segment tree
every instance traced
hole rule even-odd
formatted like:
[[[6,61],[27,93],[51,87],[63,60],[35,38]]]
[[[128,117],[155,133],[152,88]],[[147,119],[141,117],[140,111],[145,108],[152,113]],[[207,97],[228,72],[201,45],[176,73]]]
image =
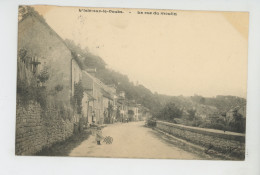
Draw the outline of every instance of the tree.
[[[192,120],[194,120],[195,119],[196,111],[197,110],[191,109],[187,111],[189,115],[189,119]]]
[[[201,103],[199,104],[205,104],[206,100],[204,97],[202,97],[199,102]]]
[[[176,118],[180,118],[182,115],[183,111],[176,106],[175,103],[169,102],[171,103],[167,103],[163,109],[159,111],[158,115],[157,113],[157,118],[165,120],[173,121],[175,117]]]
[[[84,94],[83,95],[84,91],[83,86],[82,87],[82,83],[80,80],[78,83],[74,83],[74,99],[73,104],[76,109],[78,114],[81,114],[82,110],[82,101]]]
[[[246,122],[246,121],[240,113],[238,113],[237,109],[235,112],[234,110],[233,118],[230,122],[229,124],[230,128],[232,131],[244,133],[245,132]]]
[[[46,23],[46,22],[43,16],[38,13],[33,7],[29,6],[19,6],[19,10],[18,19],[20,21],[27,17],[27,16],[32,15],[36,16],[41,22]]]

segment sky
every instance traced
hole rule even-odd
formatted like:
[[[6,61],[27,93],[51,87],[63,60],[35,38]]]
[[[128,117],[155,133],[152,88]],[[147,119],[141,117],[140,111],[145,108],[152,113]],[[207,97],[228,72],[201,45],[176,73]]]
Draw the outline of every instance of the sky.
[[[189,11],[155,10],[141,9],[120,9],[125,13],[109,13],[79,12],[79,9],[94,9],[92,8],[66,7],[44,6],[36,6],[35,9],[45,18],[47,23],[64,39],[69,39],[85,48],[94,54],[99,55],[107,64],[109,68],[127,75],[131,81],[142,84],[153,92],[169,95],[179,95],[190,96],[195,94],[204,96],[231,95],[246,97],[247,83],[247,70],[248,26],[249,14],[245,12],[223,12]],[[173,12],[178,15],[166,15],[138,14],[137,11],[142,12]]]

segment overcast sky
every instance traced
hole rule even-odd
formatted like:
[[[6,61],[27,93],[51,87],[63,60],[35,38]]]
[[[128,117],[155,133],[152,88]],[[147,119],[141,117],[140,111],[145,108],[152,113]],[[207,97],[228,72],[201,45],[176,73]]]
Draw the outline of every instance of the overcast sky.
[[[177,11],[177,16],[172,15],[168,16],[156,15],[138,15],[136,11],[149,11],[147,10],[129,10],[123,9],[124,14],[118,14],[83,12],[79,12],[79,8],[61,7],[47,7],[36,7],[36,10],[43,15],[47,22],[62,38],[73,40],[84,48],[86,47],[93,53],[102,57],[109,67],[128,76],[130,80],[142,84],[154,92],[170,95],[181,95],[188,96],[196,94],[205,96],[228,95],[233,95],[246,97],[247,81],[247,61],[248,27],[248,13],[232,12],[210,12],[188,11]],[[172,12],[170,11],[149,10],[152,12]]]

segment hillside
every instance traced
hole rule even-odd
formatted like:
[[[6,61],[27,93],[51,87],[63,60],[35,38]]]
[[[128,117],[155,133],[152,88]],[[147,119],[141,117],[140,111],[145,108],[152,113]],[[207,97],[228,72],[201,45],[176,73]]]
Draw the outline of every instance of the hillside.
[[[128,79],[127,75],[124,75],[120,73],[110,69],[106,68],[106,64],[103,59],[98,56],[95,55],[88,51],[88,49],[83,49],[78,45],[76,45],[73,41],[69,40],[65,40],[65,41],[67,45],[72,51],[76,57],[77,61],[82,65],[81,68],[83,69],[92,68],[96,68],[97,72],[96,70],[95,76],[106,84],[111,85],[115,85],[117,89],[118,92],[123,91],[125,91],[126,98],[130,100],[135,100],[137,104],[141,104],[146,107],[150,109],[152,113],[157,111],[161,108],[161,104],[158,96],[153,93],[148,89],[142,85],[136,85]]]
[[[116,86],[118,92],[125,91],[127,100],[134,100],[138,103],[143,105],[151,110],[152,114],[155,114],[167,104],[170,103],[174,103],[176,106],[184,111],[184,115],[189,109],[195,109],[198,114],[203,116],[208,115],[215,113],[225,113],[231,109],[238,106],[245,106],[247,100],[239,97],[231,96],[204,97],[202,96],[196,95],[188,97],[182,96],[171,96],[153,93],[148,89],[141,84],[137,85],[130,81],[127,76],[113,70],[106,68],[106,64],[104,60],[100,57],[91,53],[88,49],[82,49],[80,45],[76,45],[73,41],[69,40],[65,40],[67,46],[71,49],[82,68],[82,69],[93,68],[97,69],[95,76],[106,84],[112,85],[112,84]]]
[[[233,96],[202,97],[203,96],[196,95],[188,97],[182,96],[172,96],[164,95],[152,92],[141,84],[137,85],[130,81],[127,76],[113,70],[106,68],[106,64],[104,60],[100,57],[90,52],[87,48],[83,49],[80,45],[75,44],[74,41],[69,40],[65,40],[66,45],[72,52],[73,56],[77,61],[82,69],[92,68],[96,68],[97,72],[96,71],[95,76],[106,84],[111,85],[115,85],[118,92],[125,91],[127,100],[134,100],[138,103],[150,109],[152,114],[156,114],[165,106],[169,103],[174,103],[177,107],[181,109],[187,114],[187,111],[191,109],[195,109],[198,114],[204,115],[208,115],[214,113],[225,113],[231,109],[238,106],[241,107],[246,105],[246,99]],[[19,6],[19,21],[26,17],[28,15],[33,14],[39,18],[43,23],[46,23],[44,18],[36,11],[31,7],[27,7]]]

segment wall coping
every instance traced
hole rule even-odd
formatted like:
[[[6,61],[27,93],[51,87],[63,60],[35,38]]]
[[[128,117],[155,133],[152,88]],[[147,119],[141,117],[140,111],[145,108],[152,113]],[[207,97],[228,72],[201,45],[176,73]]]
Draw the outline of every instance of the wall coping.
[[[180,129],[187,130],[198,133],[201,133],[207,135],[215,135],[219,137],[232,139],[233,140],[239,140],[243,142],[244,142],[245,138],[245,134],[241,133],[239,133],[227,131],[224,132],[223,130],[212,129],[206,128],[201,128],[189,126],[181,125],[182,124],[177,124],[161,121],[156,121],[156,123],[160,123],[165,125],[175,127]]]

